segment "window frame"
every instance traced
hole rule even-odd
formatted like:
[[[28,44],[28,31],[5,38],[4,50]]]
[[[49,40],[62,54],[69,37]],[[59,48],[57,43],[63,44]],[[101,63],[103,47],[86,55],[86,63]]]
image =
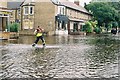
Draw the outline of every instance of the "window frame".
[[[58,6],[58,14],[65,15],[65,7],[63,6]]]
[[[28,15],[29,13],[29,6],[25,6],[24,9],[24,15]],[[28,8],[27,14],[26,12],[26,8]]]
[[[34,14],[34,7],[33,6],[26,6],[24,7],[24,15],[33,15]],[[26,13],[26,8],[29,8],[27,9],[27,13]],[[33,10],[31,11],[31,9]],[[31,13],[32,12],[32,13]]]
[[[29,6],[29,14],[32,15],[34,14],[34,7],[33,6]],[[31,11],[31,7],[32,9],[32,14]]]

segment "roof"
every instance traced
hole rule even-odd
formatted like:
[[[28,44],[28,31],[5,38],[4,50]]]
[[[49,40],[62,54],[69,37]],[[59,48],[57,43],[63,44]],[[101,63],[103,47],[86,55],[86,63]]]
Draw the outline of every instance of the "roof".
[[[79,6],[75,4],[72,2],[61,2],[61,4],[67,7],[77,10],[82,12],[89,13],[86,9],[79,5]]]
[[[24,0],[24,2],[19,6],[34,6],[34,3],[36,2],[29,0]]]
[[[72,2],[65,0],[51,0],[54,4],[58,5],[62,5],[67,7],[70,8],[80,11],[85,13],[90,14],[85,8],[80,5],[79,6]],[[31,1],[27,0],[28,1],[23,1],[25,2],[21,5],[28,5],[26,4],[31,3]]]
[[[63,5],[70,8],[80,11],[85,13],[89,13],[85,8],[80,5],[79,6],[72,2],[67,1],[63,1],[61,0],[60,3],[60,5]]]
[[[20,6],[22,2],[8,2],[7,6],[9,9],[13,9],[20,8]]]
[[[67,0],[51,0],[54,4],[68,7],[69,8],[71,8],[85,13],[90,14],[85,8],[80,5],[79,6],[74,3]]]

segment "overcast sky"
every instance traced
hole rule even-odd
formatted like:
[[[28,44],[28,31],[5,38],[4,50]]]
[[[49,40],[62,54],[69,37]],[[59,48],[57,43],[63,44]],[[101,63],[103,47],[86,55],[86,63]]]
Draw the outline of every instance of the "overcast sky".
[[[80,4],[81,6],[84,6],[84,3],[87,3],[88,4],[91,0],[79,0],[80,1]],[[8,0],[8,1],[18,1],[19,2],[19,1],[21,2],[25,0]],[[46,0],[37,0],[37,1],[46,1]],[[26,1],[34,1],[34,0],[26,0]],[[69,0],[69,1],[74,2],[74,0]],[[2,1],[5,1],[5,0],[2,0]],[[36,1],[36,0],[35,1]]]

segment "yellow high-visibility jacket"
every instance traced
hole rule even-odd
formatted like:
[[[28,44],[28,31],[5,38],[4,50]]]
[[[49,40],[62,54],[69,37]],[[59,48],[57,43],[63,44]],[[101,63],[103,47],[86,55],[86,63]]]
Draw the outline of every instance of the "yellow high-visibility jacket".
[[[37,33],[36,35],[37,37],[42,36],[42,33]]]
[[[42,32],[37,32],[37,30],[35,30],[34,33],[37,37],[42,36]]]

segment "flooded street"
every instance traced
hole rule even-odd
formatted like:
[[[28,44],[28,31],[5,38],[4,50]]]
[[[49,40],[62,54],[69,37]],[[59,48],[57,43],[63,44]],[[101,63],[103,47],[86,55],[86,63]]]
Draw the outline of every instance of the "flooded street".
[[[0,68],[0,77],[1,79],[8,78],[116,78],[116,80],[119,76],[118,67],[119,67],[119,63],[120,43],[120,34],[115,36],[113,35],[107,34],[103,34],[105,35],[82,36],[78,36],[80,35],[75,36],[71,35],[65,36],[49,36],[45,37],[46,43],[46,48],[42,48],[41,41],[38,42],[40,43],[36,46],[38,47],[33,47],[30,45],[34,42],[35,38],[34,36],[22,36],[17,40],[1,41],[0,46],[1,55]],[[110,79],[113,80],[115,79]]]

